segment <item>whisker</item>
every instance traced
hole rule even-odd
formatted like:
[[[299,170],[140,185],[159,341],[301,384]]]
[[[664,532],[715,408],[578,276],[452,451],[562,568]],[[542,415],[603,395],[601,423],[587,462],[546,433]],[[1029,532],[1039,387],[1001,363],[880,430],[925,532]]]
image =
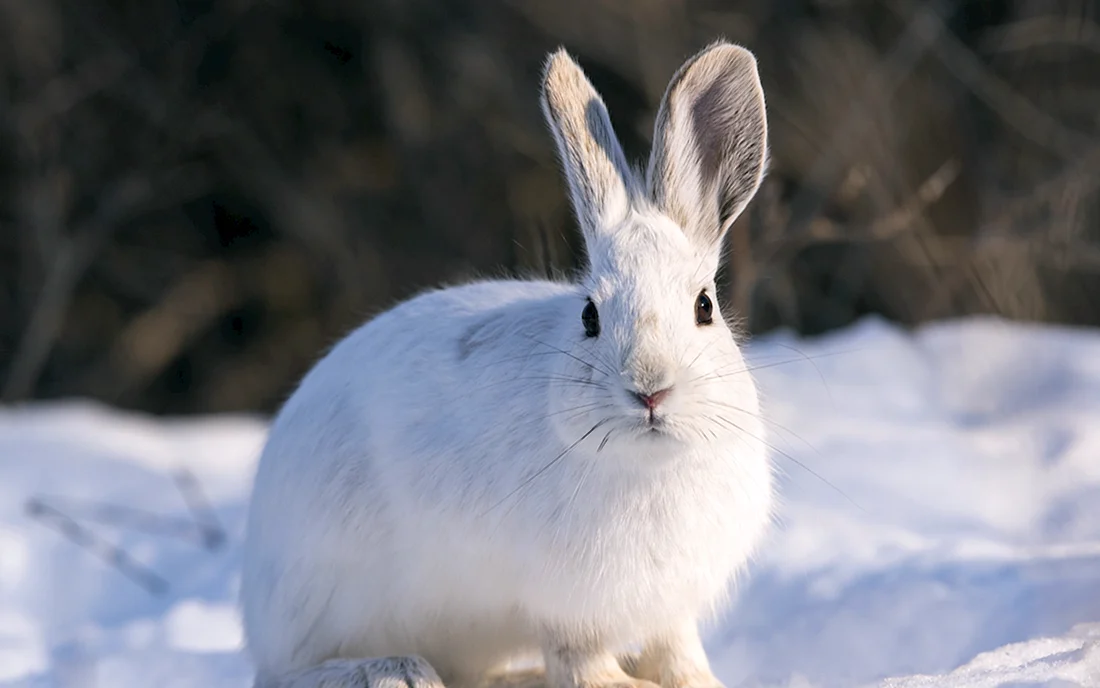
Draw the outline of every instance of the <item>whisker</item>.
[[[690,369],[699,359],[706,351],[705,347],[699,350],[699,352],[692,360],[685,368]]]
[[[737,356],[735,361],[718,367],[713,370],[705,371],[688,380],[689,384],[714,376],[730,374],[740,374],[747,371],[746,362]]]
[[[564,419],[567,421],[571,421],[576,420],[591,412],[588,410],[582,410],[571,414]],[[603,407],[606,408],[612,408],[609,404]]]
[[[613,377],[612,373],[605,369],[597,366],[591,362],[586,361],[571,353],[565,350],[532,337],[528,336],[529,339],[543,346],[545,346],[582,364],[589,367],[595,368],[599,370],[609,377]]]
[[[491,369],[501,364],[518,361],[523,361],[536,356],[542,356],[561,355],[561,352],[557,350],[551,350],[549,351],[534,351],[526,353],[522,355],[508,357],[508,358],[497,359],[487,362],[484,366],[480,366],[470,369],[483,371]],[[602,374],[606,376],[606,371],[595,369]]]
[[[796,458],[766,440],[748,432],[743,428],[731,420],[722,416],[715,415],[710,418],[762,443],[771,450],[782,456],[820,480],[840,495],[863,513],[868,513],[863,507],[837,486]]]
[[[614,361],[594,346],[589,346],[582,342],[581,345],[584,349],[586,353],[593,356],[606,367],[608,371],[613,371],[618,367],[614,362]],[[605,373],[605,375],[612,376],[608,373]]]
[[[472,391],[480,391],[490,389],[503,385],[526,382],[557,382],[566,385],[575,385],[579,387],[594,387],[600,389],[607,389],[606,385],[602,382],[580,378],[575,378],[562,376],[546,375],[544,376],[534,376],[513,378],[509,378],[486,383],[473,389]]]
[[[816,372],[831,400],[833,400],[832,394],[826,379],[822,372],[814,361],[815,357],[811,357],[804,352],[795,347],[776,342],[771,344],[794,352],[799,355],[801,359],[807,362],[814,367]],[[831,352],[826,355],[834,355],[838,353],[850,353],[855,350],[844,352]],[[823,355],[817,357],[823,357]]]
[[[572,522],[572,509],[582,488],[595,465],[595,461],[590,461],[584,468],[565,507],[564,512]],[[558,535],[566,531],[566,524],[562,523],[559,527],[555,536],[555,541]],[[606,441],[613,431],[608,432],[600,446],[601,450]]]
[[[609,440],[614,431],[613,429],[608,431],[608,432],[602,440],[597,449],[597,453],[601,452]]]
[[[702,380],[715,380],[764,369],[800,362],[804,360],[823,358],[834,356],[845,352],[830,352],[801,359],[792,359],[762,364],[747,366],[735,371],[717,373],[713,372],[704,373],[689,381],[692,383]]]
[[[531,416],[523,418],[522,421],[514,426],[515,428],[526,427],[544,422],[548,419],[557,416],[564,416],[565,421],[571,421],[591,413],[597,412],[602,409],[613,410],[615,405],[601,401],[596,401],[594,402],[588,402],[538,415]]]
[[[551,412],[544,414],[523,419],[522,424],[513,427],[526,427],[529,425],[541,423],[552,417],[565,414],[571,414],[565,417],[566,420],[573,420],[589,413],[597,411],[601,409],[612,409],[613,405],[600,402],[593,402]]]
[[[730,363],[719,366],[713,370],[707,370],[687,380],[687,384],[691,384],[709,376],[731,370],[736,366],[740,368],[744,367],[744,361],[739,357],[733,357],[737,359]],[[698,354],[691,365],[687,366],[689,369],[701,356],[705,351]]]
[[[757,414],[731,404],[726,403],[713,400],[708,400],[703,403],[718,406],[742,413],[748,416],[755,417],[777,429],[785,432],[792,437],[799,441],[809,449],[819,456],[823,456],[820,451],[803,437],[764,414]]]
[[[542,420],[566,413],[578,411],[586,411],[601,407],[612,408],[611,404],[605,404],[601,402],[592,402],[577,406],[548,413],[538,418],[538,420]]]
[[[575,441],[567,447],[553,459],[521,483],[492,506],[485,512],[483,512],[482,516],[486,515],[498,506],[503,503],[555,465],[578,445],[590,436],[598,429],[609,421],[605,419],[598,422],[590,429],[583,434]]]

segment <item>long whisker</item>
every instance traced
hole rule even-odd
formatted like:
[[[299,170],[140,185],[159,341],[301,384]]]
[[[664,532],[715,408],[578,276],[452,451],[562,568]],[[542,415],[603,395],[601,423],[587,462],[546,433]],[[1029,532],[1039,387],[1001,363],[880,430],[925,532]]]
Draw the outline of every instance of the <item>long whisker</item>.
[[[596,409],[587,410],[583,410],[577,411],[565,417],[565,421],[573,421],[578,419],[596,410]],[[614,408],[609,404],[603,404],[600,408],[610,409]]]
[[[613,371],[618,367],[610,357],[606,353],[602,352],[594,346],[589,346],[582,342],[581,346],[584,350],[586,354],[593,356],[606,367],[608,371]]]
[[[816,364],[813,358],[795,347],[782,344],[774,341],[772,345],[792,351],[799,355],[801,359],[813,366],[816,372],[831,400],[833,400],[831,391],[825,377],[820,369]],[[830,352],[833,353],[841,353],[839,352]]]
[[[868,513],[864,508],[846,493],[823,476],[786,452],[766,440],[748,432],[736,423],[724,416],[714,415],[712,419],[762,443],[772,451],[782,456],[820,480],[840,495],[846,500],[862,512]]]
[[[522,385],[526,383],[556,383],[566,387],[595,390],[610,394],[610,390],[605,382],[567,376],[545,375],[518,377],[494,380],[468,390],[469,393],[492,389],[503,386],[514,385]]]
[[[487,389],[502,384],[506,384],[520,382],[557,382],[587,386],[593,386],[603,388],[607,388],[603,382],[575,377],[549,374],[545,375],[520,377],[511,377],[486,383],[481,387],[474,389]]]
[[[701,374],[689,381],[693,383],[703,380],[715,380],[755,371],[793,363],[802,362],[803,359],[791,359],[782,361],[746,366],[736,371],[722,372],[709,372]],[[817,355],[807,358],[825,358],[847,352],[830,352]]]
[[[540,420],[544,420],[562,414],[578,411],[586,411],[601,407],[612,408],[611,404],[607,404],[602,402],[591,402],[569,408],[547,413],[537,419]]]
[[[513,427],[526,427],[529,425],[539,424],[552,417],[565,414],[570,414],[564,417],[568,422],[589,413],[595,412],[601,409],[612,409],[613,405],[602,402],[593,402],[575,406],[536,416],[532,416],[524,419],[521,424]]]
[[[589,461],[587,465],[585,466],[563,511],[571,523],[573,515],[573,507],[581,491],[596,463],[595,461]],[[562,533],[567,531],[567,524],[562,523],[557,530],[555,536],[555,540]],[[602,448],[614,430],[608,432],[597,451]]]
[[[548,351],[535,351],[511,357],[491,360],[484,365],[473,368],[470,370],[478,370],[482,371],[491,369],[504,363],[519,361],[524,361],[530,358],[538,356],[544,356],[561,355],[561,351],[556,350]],[[594,368],[602,374],[606,376],[606,372],[600,369]]]
[[[613,429],[609,430],[600,443],[597,449],[597,453],[601,452],[606,445],[615,430]]]
[[[706,347],[703,347],[687,366],[683,366],[687,369],[691,369],[694,365],[701,357],[706,351]]]
[[[721,402],[713,400],[708,400],[702,403],[718,406],[741,413],[747,416],[754,417],[786,433],[799,441],[806,447],[819,456],[823,456],[819,450],[807,440],[790,429],[764,414],[758,414],[728,403]]]
[[[536,338],[528,336],[529,339],[543,346],[545,346],[582,364],[589,367],[595,368],[609,377],[613,377],[612,373],[600,366],[596,365],[590,361],[586,361],[571,353],[553,345],[542,341]]]
[[[689,384],[708,378],[717,376],[741,374],[750,370],[746,366],[746,362],[742,359],[736,356],[736,360],[718,367],[712,370],[705,371],[688,380]]]
[[[591,435],[598,429],[609,421],[605,419],[598,422],[590,429],[583,434],[575,441],[567,447],[553,459],[533,474],[523,481],[516,487],[482,514],[482,516],[486,515],[498,506],[503,503],[555,465],[577,446]]]

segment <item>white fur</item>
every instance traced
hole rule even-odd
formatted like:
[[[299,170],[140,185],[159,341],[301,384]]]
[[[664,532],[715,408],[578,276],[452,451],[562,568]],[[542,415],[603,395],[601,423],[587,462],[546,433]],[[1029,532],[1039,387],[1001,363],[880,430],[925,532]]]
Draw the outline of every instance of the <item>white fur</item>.
[[[557,687],[645,683],[624,674],[609,653],[631,642],[646,648],[631,666],[634,675],[669,687],[713,685],[696,626],[725,602],[731,582],[751,556],[771,517],[772,480],[754,383],[714,298],[714,324],[696,325],[694,302],[704,288],[712,298],[719,251],[714,241],[694,239],[652,203],[632,192],[630,209],[584,228],[591,267],[580,282],[490,281],[428,292],[386,311],[349,335],[310,371],[274,421],[256,476],[244,556],[242,598],[247,645],[258,669],[257,686],[300,686],[328,659],[363,660],[325,664],[328,686],[367,685],[363,667],[382,656],[422,656],[447,682],[469,683],[516,656],[543,651],[549,681]],[[649,392],[672,386],[660,408],[662,432],[651,432],[632,390]],[[580,316],[588,297],[597,305],[601,335],[586,338]],[[580,70],[570,62],[548,68]]]

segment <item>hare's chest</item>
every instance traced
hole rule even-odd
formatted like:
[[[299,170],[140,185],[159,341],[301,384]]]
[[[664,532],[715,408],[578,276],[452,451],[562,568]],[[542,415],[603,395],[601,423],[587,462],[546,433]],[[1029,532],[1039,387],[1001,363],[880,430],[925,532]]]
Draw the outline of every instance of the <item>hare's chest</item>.
[[[614,626],[640,628],[695,614],[720,598],[745,557],[738,551],[738,508],[719,498],[700,494],[681,499],[656,489],[607,495],[603,503],[590,503],[579,508],[551,531],[545,555],[536,584],[546,614],[569,615],[581,613],[594,619],[614,620]]]

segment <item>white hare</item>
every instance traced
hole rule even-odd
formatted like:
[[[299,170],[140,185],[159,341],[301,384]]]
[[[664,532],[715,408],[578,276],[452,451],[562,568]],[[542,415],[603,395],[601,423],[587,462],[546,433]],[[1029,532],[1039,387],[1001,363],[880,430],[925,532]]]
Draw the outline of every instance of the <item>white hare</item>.
[[[474,685],[511,659],[540,652],[550,688],[716,688],[697,625],[720,608],[772,519],[773,483],[755,385],[714,297],[722,238],[762,182],[767,158],[765,105],[754,56],[741,47],[719,41],[693,57],[675,74],[661,102],[647,169],[628,167],[601,98],[564,49],[548,58],[542,90],[543,110],[556,142],[587,251],[588,269],[575,281],[486,281],[424,293],[372,319],[342,341],[310,371],[274,421],[255,479],[243,565],[243,620],[259,688]],[[620,660],[616,654],[632,644],[641,652]]]

